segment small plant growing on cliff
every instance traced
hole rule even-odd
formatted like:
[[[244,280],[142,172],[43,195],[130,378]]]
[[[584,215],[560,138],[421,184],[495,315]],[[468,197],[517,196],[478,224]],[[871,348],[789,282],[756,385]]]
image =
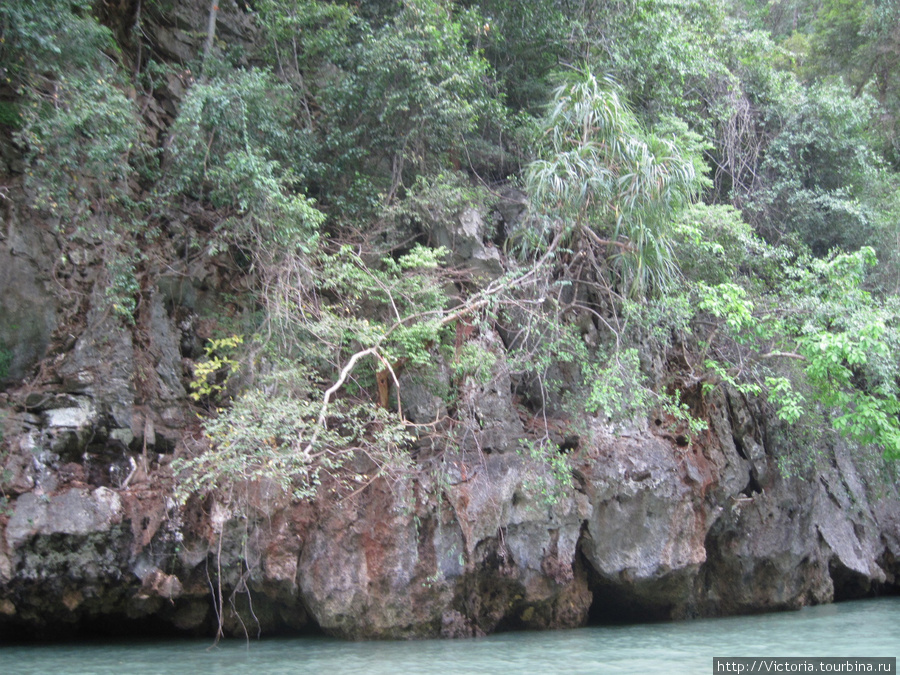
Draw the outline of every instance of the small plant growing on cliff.
[[[4,345],[0,344],[0,379],[7,377],[12,361],[12,354],[11,350],[7,349]],[[2,428],[0,428],[0,440],[2,440]]]
[[[519,453],[530,462],[531,468],[528,479],[523,487],[528,490],[534,490],[540,495],[543,502],[549,506],[555,505],[562,499],[572,494],[574,485],[571,470],[566,455],[561,452],[556,445],[545,439],[537,441],[521,439]]]
[[[491,373],[497,359],[495,354],[476,343],[469,342],[461,346],[452,363],[453,372],[456,378],[461,381],[467,377],[473,377],[479,384],[485,384],[490,381]]]
[[[243,337],[236,335],[228,337],[210,340],[205,349],[205,358],[194,365],[194,379],[190,382],[191,398],[196,401],[217,395],[224,391],[229,377],[238,369],[239,363],[235,357],[236,350],[243,342]]]
[[[608,420],[619,421],[647,415],[656,396],[644,386],[644,376],[640,373],[639,356],[636,349],[624,349],[613,354],[608,358],[600,359],[586,366],[586,381],[590,384],[584,409],[592,413],[602,412]]]
[[[372,467],[362,480],[367,482],[379,475],[388,475],[404,471],[406,460],[404,450],[411,441],[407,428],[396,415],[373,403],[339,401],[330,406],[323,420],[322,402],[313,396],[314,389],[308,384],[311,373],[298,369],[291,373],[282,371],[269,376],[262,383],[238,396],[230,408],[219,410],[216,416],[204,422],[202,451],[194,457],[172,463],[180,478],[176,493],[182,503],[192,494],[207,494],[215,490],[233,494],[236,488],[245,489],[249,483],[264,481],[279,486],[281,490],[297,499],[310,499],[325,481],[337,488],[359,483],[360,476],[344,473],[345,463],[355,458]]]

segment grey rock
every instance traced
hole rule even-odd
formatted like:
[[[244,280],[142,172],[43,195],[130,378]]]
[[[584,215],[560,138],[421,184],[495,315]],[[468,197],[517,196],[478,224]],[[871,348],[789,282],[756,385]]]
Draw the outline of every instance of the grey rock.
[[[184,64],[194,62],[202,55],[209,15],[209,3],[203,2],[192,1],[175,3],[166,7],[164,16],[156,14],[152,5],[142,26],[157,51],[167,60]],[[216,24],[216,37],[234,47],[239,46],[245,51],[252,51],[255,32],[255,28],[249,16],[240,9],[234,0],[222,0],[218,5]]]
[[[415,371],[405,371],[398,376],[400,397],[405,418],[416,424],[432,424],[444,418],[447,414],[447,406],[444,398],[449,394],[450,384],[449,369],[440,354],[436,352],[433,356],[433,362],[429,368],[416,369]]]
[[[489,454],[493,452],[504,453],[516,452],[519,448],[519,442],[524,436],[524,427],[512,400],[512,385],[507,362],[503,357],[502,343],[497,333],[488,333],[477,338],[479,346],[497,356],[488,375],[482,380],[475,376],[467,377],[460,387],[460,396],[457,414],[461,423],[458,442],[465,449]]]
[[[597,458],[582,475],[586,492],[593,508],[587,523],[587,534],[583,547],[586,557],[604,584],[621,588],[654,611],[667,613],[684,606],[689,601],[694,579],[706,559],[705,539],[709,524],[715,516],[712,506],[703,500],[701,489],[712,482],[711,471],[702,455],[687,452],[680,457],[673,451],[673,445],[652,437],[632,438],[616,438],[597,433]]]
[[[74,407],[56,408],[48,409],[43,413],[44,421],[44,430],[42,436],[42,445],[57,454],[77,456],[85,447],[93,435],[94,425],[98,422],[97,413],[89,399],[85,397],[75,397],[74,402],[78,404]]]
[[[158,397],[161,402],[177,401],[186,399],[187,394],[181,381],[181,372],[180,337],[174,327],[172,319],[168,315],[164,306],[161,294],[153,293],[150,299],[150,344],[148,350],[156,365],[156,380],[158,391]]]
[[[488,279],[496,278],[504,272],[499,252],[489,240],[486,224],[481,213],[473,208],[466,208],[456,220],[443,220],[432,223],[430,231],[432,242],[436,247],[442,246],[452,251],[452,264],[470,268],[476,276]]]
[[[0,381],[22,379],[46,352],[57,323],[57,301],[53,293],[50,274],[60,250],[53,238],[43,229],[23,220],[14,201],[10,199],[0,199],[0,362],[7,362],[6,374],[0,370]]]
[[[6,540],[9,547],[15,549],[31,536],[59,534],[81,535],[106,531],[121,522],[123,515],[123,505],[118,495],[109,489],[100,487],[93,491],[85,489],[72,489],[56,495],[39,496],[33,493],[24,494],[16,499],[11,517],[6,530]]]
[[[58,368],[66,392],[90,397],[96,409],[109,416],[114,427],[130,428],[135,396],[134,383],[135,368],[132,335],[107,308],[102,291],[98,284],[92,295],[91,306],[84,331],[79,335],[72,351],[66,354]]]
[[[522,191],[511,187],[507,187],[500,191],[500,198],[497,203],[496,207],[499,214],[503,229],[504,239],[512,236],[519,226],[522,215],[526,212],[528,205],[527,194]]]

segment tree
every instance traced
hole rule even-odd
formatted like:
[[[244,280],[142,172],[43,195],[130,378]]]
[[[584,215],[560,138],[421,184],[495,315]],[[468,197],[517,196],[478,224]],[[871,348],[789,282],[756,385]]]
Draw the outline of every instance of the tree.
[[[897,74],[900,69],[900,37],[896,28],[900,21],[900,3],[895,0],[825,0],[812,25],[810,74],[820,80],[840,79],[849,86],[855,98],[867,92],[881,104],[881,125],[886,137],[888,154],[895,166],[900,165],[900,135],[897,130],[900,123],[900,78]]]
[[[480,0],[477,4],[483,21],[477,41],[483,45],[484,55],[495,71],[501,90],[505,93],[506,103],[513,109],[537,113],[540,106],[544,105],[552,92],[552,74],[569,53],[568,37],[575,19],[567,18],[560,4],[554,0],[534,0],[530,2],[519,2],[515,0]]]
[[[635,297],[667,288],[677,274],[677,266],[672,258],[670,241],[671,221],[676,208],[690,201],[695,185],[694,164],[682,156],[674,142],[644,131],[620,98],[612,81],[599,79],[586,69],[569,76],[555,92],[549,112],[543,121],[544,157],[533,162],[527,169],[527,184],[536,212],[542,215],[545,230],[563,234],[577,249],[584,248],[596,256],[598,273],[608,260],[614,273],[612,281],[626,296]]]
[[[453,153],[458,160],[468,136],[476,130],[477,122],[491,110],[503,114],[493,102],[485,86],[490,67],[469,38],[473,22],[457,14],[454,4],[445,0],[406,0],[401,8],[382,28],[365,27],[346,65],[318,94],[327,127],[324,134],[325,172],[321,179],[344,194],[334,195],[339,204],[359,215],[370,214],[380,204],[390,203],[418,175],[449,168],[453,163]],[[359,204],[370,207],[358,212]]]
[[[800,99],[783,108],[782,126],[766,148],[760,168],[762,180],[750,195],[749,212],[753,223],[770,239],[777,240],[786,235],[795,235],[818,255],[825,255],[834,247],[851,250],[873,242],[876,204],[870,200],[870,194],[882,178],[881,163],[870,142],[876,103],[867,97],[852,98],[843,86],[813,86],[800,94]]]

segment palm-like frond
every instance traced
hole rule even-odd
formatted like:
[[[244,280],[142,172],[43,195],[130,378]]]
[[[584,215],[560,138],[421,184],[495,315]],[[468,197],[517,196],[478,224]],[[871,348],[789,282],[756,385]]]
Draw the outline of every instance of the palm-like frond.
[[[617,94],[614,83],[608,78],[598,79],[588,71],[582,71],[558,87],[544,123],[547,148],[545,156],[529,165],[526,179],[535,210],[549,217],[567,236],[584,227],[591,228],[596,240],[622,244],[608,246],[607,257],[611,260],[623,286],[634,296],[664,288],[678,273],[673,259],[668,226],[674,209],[691,198],[695,177],[692,163],[681,156],[673,143],[644,132],[631,112]]]

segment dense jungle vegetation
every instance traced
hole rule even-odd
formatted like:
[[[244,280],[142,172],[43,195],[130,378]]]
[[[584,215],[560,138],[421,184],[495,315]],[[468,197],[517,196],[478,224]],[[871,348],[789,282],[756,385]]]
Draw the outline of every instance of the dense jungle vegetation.
[[[426,443],[454,442],[460,389],[488,378],[500,352],[484,336],[498,330],[517,392],[529,414],[619,424],[655,413],[698,434],[704,397],[724,385],[764,402],[798,447],[811,448],[832,432],[900,458],[900,2],[896,0],[426,0],[254,0],[239,4],[255,32],[251,44],[216,35],[217,7],[193,30],[203,37],[192,61],[163,61],[142,27],[171,11],[168,0],[104,3],[81,0],[22,0],[0,4],[0,123],[24,157],[22,183],[31,207],[76,245],[101,247],[107,264],[105,298],[127,331],[134,325],[161,243],[172,238],[179,208],[203,211],[185,247],[200,256],[226,256],[255,282],[239,303],[247,311],[222,319],[193,375],[193,397],[204,412],[208,449],[183,464],[188,492],[260,475],[277,477],[299,496],[308,495],[349,456],[367,453],[382,472],[403,471]],[[469,207],[481,212],[503,265],[495,274],[460,267],[435,239]],[[448,418],[410,425],[402,411],[401,371],[428,374],[445,363]],[[176,76],[185,85],[162,132],[148,122],[148,104]],[[547,433],[522,450],[556,465],[564,459]]]

